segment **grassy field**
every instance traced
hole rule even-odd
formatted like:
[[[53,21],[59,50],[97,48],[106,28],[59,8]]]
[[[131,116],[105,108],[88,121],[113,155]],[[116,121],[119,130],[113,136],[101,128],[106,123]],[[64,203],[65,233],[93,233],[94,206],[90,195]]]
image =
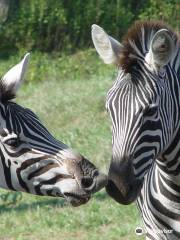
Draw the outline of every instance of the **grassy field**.
[[[63,57],[33,54],[27,77],[27,83],[20,90],[16,101],[24,106],[32,109],[40,118],[44,124],[55,137],[72,147],[76,149],[93,162],[103,171],[107,172],[111,154],[111,141],[110,122],[104,107],[106,92],[111,85],[115,74],[113,68],[104,66],[98,58],[94,51],[91,50],[86,52],[80,52],[70,57]],[[48,239],[73,240],[133,240],[144,239],[135,235],[135,228],[142,225],[137,211],[135,205],[125,206],[121,206],[107,196],[104,190],[95,194],[89,203],[78,208],[72,208],[62,199],[33,196],[27,194],[23,194],[22,200],[13,205],[7,205],[0,199],[0,240],[44,240]],[[0,69],[1,75],[18,60],[16,56],[9,59],[0,61]],[[7,193],[1,189],[0,194]]]

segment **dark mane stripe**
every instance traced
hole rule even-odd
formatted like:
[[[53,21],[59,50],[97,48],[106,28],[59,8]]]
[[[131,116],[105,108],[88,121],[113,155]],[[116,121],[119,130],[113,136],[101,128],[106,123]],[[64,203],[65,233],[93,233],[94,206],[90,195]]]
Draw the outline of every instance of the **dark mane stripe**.
[[[161,29],[167,29],[172,35],[175,40],[175,42],[180,39],[180,38],[177,33],[176,33],[166,24],[162,22],[158,21],[137,21],[129,29],[122,39],[122,43],[125,49],[121,52],[119,60],[119,64],[123,69],[126,73],[130,73],[132,70],[133,65],[136,64],[138,59],[140,59],[144,60],[145,54],[148,52],[150,43],[152,37],[155,33],[156,32]]]

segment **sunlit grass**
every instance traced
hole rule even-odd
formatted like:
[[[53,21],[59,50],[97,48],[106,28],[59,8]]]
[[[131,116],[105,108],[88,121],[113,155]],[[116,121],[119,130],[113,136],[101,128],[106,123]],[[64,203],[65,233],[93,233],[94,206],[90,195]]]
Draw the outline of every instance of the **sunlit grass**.
[[[23,200],[15,206],[10,207],[2,206],[0,208],[1,221],[0,226],[1,233],[0,234],[0,239],[69,239],[80,239],[84,240],[88,239],[92,240],[97,239],[103,239],[107,240],[112,239],[116,240],[123,239],[131,240],[138,239],[143,239],[135,236],[135,228],[141,224],[139,220],[138,214],[134,205],[128,206],[121,206],[113,201],[113,200],[107,197],[105,191],[98,192],[100,193],[95,194],[91,201],[87,204],[78,208],[72,208],[63,201],[65,200],[43,197],[31,196],[23,193]]]

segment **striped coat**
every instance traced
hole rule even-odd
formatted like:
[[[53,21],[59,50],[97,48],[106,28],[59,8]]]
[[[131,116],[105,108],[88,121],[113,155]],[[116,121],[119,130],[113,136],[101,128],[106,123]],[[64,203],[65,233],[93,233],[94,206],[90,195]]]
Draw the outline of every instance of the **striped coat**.
[[[146,232],[146,238],[155,240],[180,239],[180,38],[172,29],[165,24],[158,22],[136,22],[128,31],[121,43],[111,37],[100,27],[96,25],[92,25],[92,38],[96,49],[100,56],[107,64],[114,63],[118,68],[117,78],[107,95],[106,104],[112,123],[112,158],[109,170],[109,180],[106,189],[109,195],[121,204],[129,204],[136,200],[145,224]]]
[[[63,197],[74,206],[78,206],[88,201],[92,193],[105,186],[106,182],[106,176],[100,173],[94,165],[83,156],[75,152],[63,143],[55,139],[42,124],[36,115],[32,111],[17,104],[13,100],[23,80],[27,66],[29,57],[29,54],[26,54],[22,61],[7,72],[2,78],[0,82],[0,187],[3,188],[15,191],[23,191],[31,194],[52,196],[57,197]]]

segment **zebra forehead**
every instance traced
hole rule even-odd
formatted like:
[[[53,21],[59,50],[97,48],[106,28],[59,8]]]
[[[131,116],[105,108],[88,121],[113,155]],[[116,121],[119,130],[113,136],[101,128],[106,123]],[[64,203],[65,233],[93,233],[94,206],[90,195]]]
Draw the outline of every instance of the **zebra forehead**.
[[[155,33],[156,32],[161,29],[167,29],[173,37],[175,41],[180,40],[180,39],[179,35],[172,30],[171,27],[164,23],[159,21],[136,21],[129,29],[122,39],[122,43],[124,47],[120,55],[118,64],[121,66],[126,73],[131,73],[132,69],[135,64],[137,64],[137,59],[141,58],[143,60],[146,54],[149,50],[150,42]]]

